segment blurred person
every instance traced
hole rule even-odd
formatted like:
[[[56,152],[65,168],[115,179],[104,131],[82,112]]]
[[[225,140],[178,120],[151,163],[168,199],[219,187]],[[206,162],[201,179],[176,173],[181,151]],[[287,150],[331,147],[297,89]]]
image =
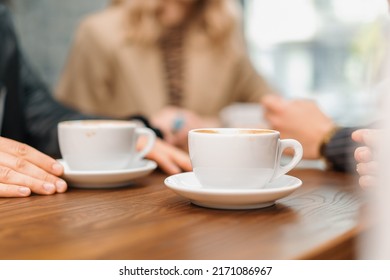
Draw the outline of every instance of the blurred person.
[[[357,145],[351,137],[352,132],[357,128],[345,127],[339,127],[327,116],[322,112],[315,102],[307,100],[288,100],[276,95],[268,95],[263,98],[261,103],[265,111],[265,118],[273,129],[280,131],[282,138],[292,138],[298,140],[302,145],[304,149],[303,158],[313,160],[322,158],[326,160],[329,169],[345,172],[352,172],[355,165],[353,155]]]
[[[220,126],[218,116],[221,109],[234,102],[258,102],[261,95],[273,91],[257,73],[251,64],[247,54],[240,23],[240,12],[237,0],[114,0],[109,7],[102,11],[87,17],[81,24],[76,34],[73,46],[56,91],[57,99],[67,105],[86,113],[118,118],[124,118],[132,114],[143,114],[150,118],[153,125],[162,129],[166,141],[181,146],[187,145],[187,133],[191,128]]]
[[[56,156],[60,154],[58,146],[57,133],[57,125],[59,121],[79,119],[89,119],[95,117],[82,114],[64,107],[54,101],[48,89],[36,75],[27,62],[19,47],[9,11],[0,1],[0,128],[1,132],[0,143],[0,197],[23,197],[28,196],[32,193],[47,195],[57,193],[64,193],[67,189],[67,183],[60,178],[63,174],[64,170],[62,165],[48,155]],[[191,169],[188,155],[176,148],[165,143],[160,140],[148,157],[157,161],[161,168],[169,173],[176,173],[183,169],[187,170]]]

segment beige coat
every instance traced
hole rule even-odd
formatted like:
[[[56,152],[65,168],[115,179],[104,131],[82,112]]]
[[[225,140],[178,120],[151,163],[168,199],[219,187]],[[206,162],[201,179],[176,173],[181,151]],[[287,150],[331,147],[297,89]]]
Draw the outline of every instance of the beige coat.
[[[149,116],[168,104],[168,95],[165,83],[164,68],[159,46],[141,47],[133,44],[126,39],[125,16],[124,10],[117,6],[113,6],[84,20],[78,30],[72,50],[56,91],[56,96],[59,101],[84,113],[122,118],[134,114],[142,114]],[[204,42],[196,33],[191,31],[187,36],[184,45],[184,80],[183,107],[190,109],[204,116],[216,116],[222,108],[233,102],[258,102],[261,95],[271,90],[261,77],[257,74],[249,61],[242,39],[237,38],[239,47],[231,50],[221,51],[216,52],[215,48],[209,47]]]

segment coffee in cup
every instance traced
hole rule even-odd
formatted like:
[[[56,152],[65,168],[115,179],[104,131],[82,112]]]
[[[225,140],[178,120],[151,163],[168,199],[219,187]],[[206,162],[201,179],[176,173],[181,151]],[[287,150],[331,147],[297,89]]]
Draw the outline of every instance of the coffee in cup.
[[[114,170],[135,167],[141,160],[153,147],[156,137],[154,132],[148,128],[138,127],[136,123],[130,121],[102,120],[79,120],[77,121],[66,121],[58,124],[58,133],[60,150],[64,160],[71,170]],[[141,151],[137,151],[136,147],[137,141],[140,136],[147,137],[147,143]]]
[[[280,140],[280,132],[274,130],[262,129],[226,128],[216,128],[214,129],[197,129],[189,131],[189,151],[194,173],[197,178],[203,187],[210,188],[245,189],[263,188],[266,184],[288,172],[298,164],[302,157],[303,149],[301,145],[298,141],[291,139]],[[294,155],[291,161],[285,165],[281,165],[280,161],[283,152],[286,148],[290,148],[294,149]]]

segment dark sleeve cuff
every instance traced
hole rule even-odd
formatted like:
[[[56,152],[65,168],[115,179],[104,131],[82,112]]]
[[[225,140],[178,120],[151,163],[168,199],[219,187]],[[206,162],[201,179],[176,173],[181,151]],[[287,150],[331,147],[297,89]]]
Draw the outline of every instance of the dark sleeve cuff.
[[[354,172],[356,164],[354,157],[354,151],[359,145],[353,141],[351,137],[352,132],[353,132],[359,128],[342,128],[337,131],[324,148],[323,155],[332,169],[336,171],[347,172]]]
[[[130,117],[127,119],[132,120],[136,120],[142,122],[144,126],[149,128],[153,130],[158,138],[164,139],[164,138],[163,134],[161,130],[155,127],[152,127],[148,119],[145,117],[141,115],[134,115]]]

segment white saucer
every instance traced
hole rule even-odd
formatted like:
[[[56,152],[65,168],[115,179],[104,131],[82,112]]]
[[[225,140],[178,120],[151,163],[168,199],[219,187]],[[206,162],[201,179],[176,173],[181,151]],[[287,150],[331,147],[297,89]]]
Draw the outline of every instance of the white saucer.
[[[152,172],[157,166],[156,162],[149,160],[143,160],[135,167],[117,170],[91,171],[79,171],[71,170],[64,160],[60,160],[57,161],[64,166],[64,178],[70,186],[78,187],[83,188],[109,188],[122,187],[128,185],[131,181],[133,179],[145,176]]]
[[[165,179],[165,185],[178,194],[188,199],[194,204],[205,207],[221,209],[253,209],[271,206],[278,200],[292,193],[302,185],[302,181],[294,176],[284,175],[268,184],[264,188],[258,189],[227,190],[217,189],[211,189],[203,188],[192,171],[171,176]]]

